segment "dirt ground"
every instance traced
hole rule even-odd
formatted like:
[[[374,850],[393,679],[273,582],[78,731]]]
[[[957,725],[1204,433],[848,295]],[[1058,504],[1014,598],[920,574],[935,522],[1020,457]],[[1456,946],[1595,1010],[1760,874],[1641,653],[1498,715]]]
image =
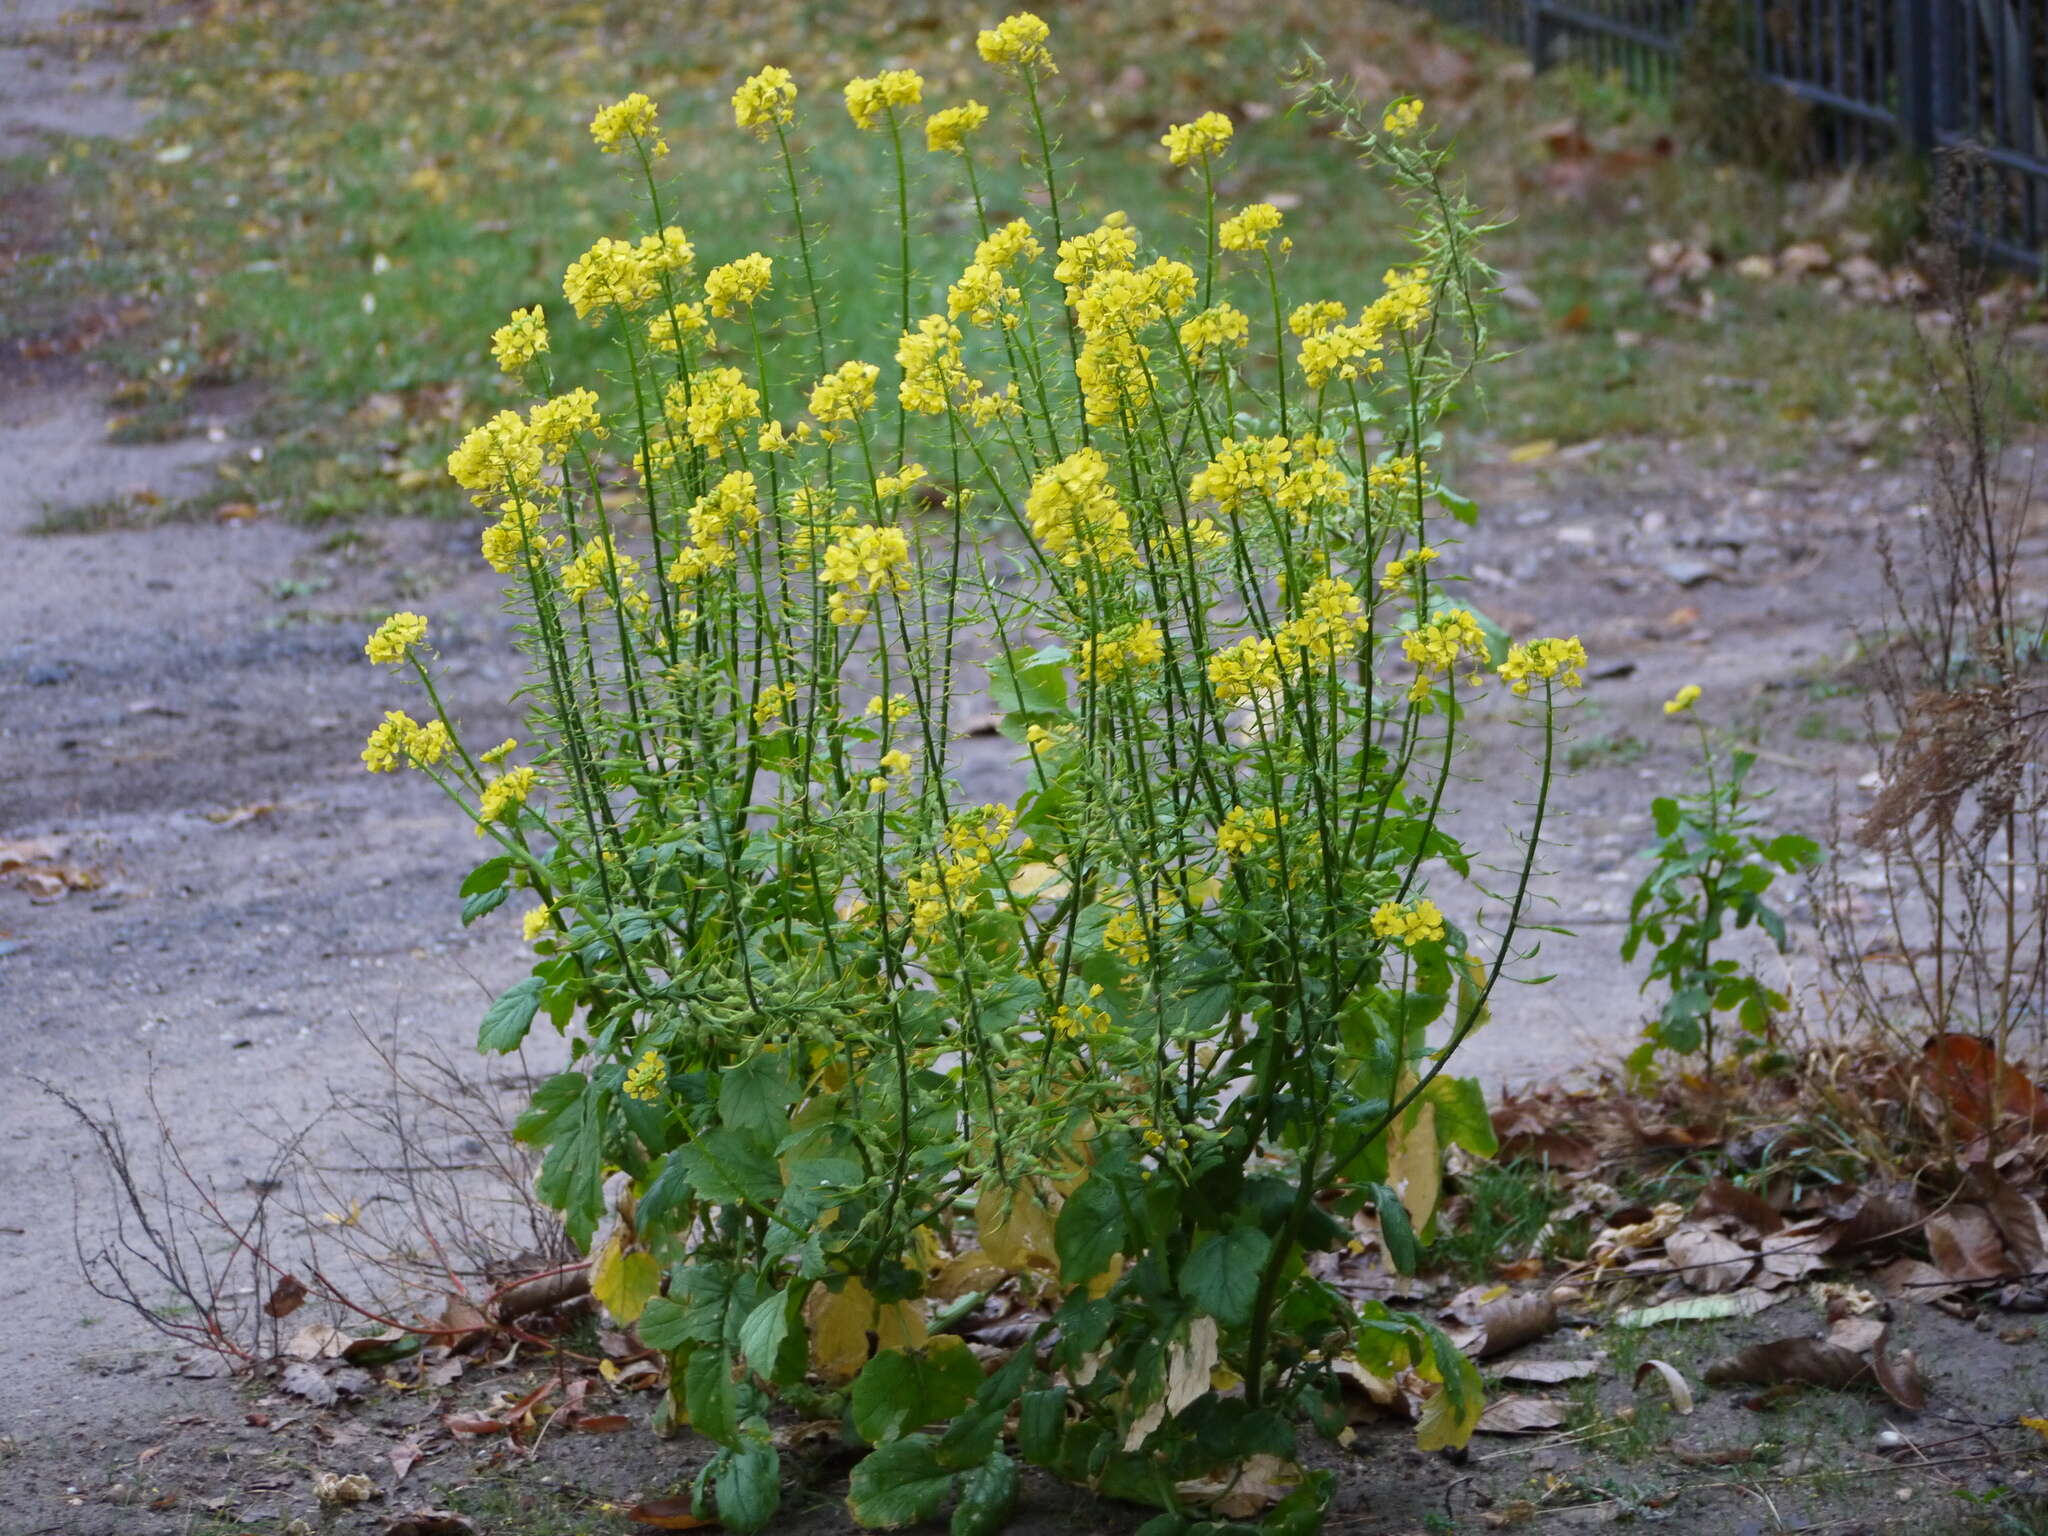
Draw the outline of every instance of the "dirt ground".
[[[385,1494],[332,1528],[369,1530],[448,1482],[466,1485],[480,1530],[579,1529],[598,1501],[669,1488],[701,1459],[690,1445],[563,1435],[508,1481],[503,1448],[439,1445],[400,1487],[387,1451],[442,1405],[382,1398],[353,1415],[256,1402],[225,1381],[200,1381],[133,1317],[82,1286],[74,1245],[104,1218],[104,1188],[81,1130],[42,1082],[107,1109],[153,1150],[146,1089],[192,1158],[193,1172],[232,1197],[263,1172],[274,1144],[376,1070],[365,1035],[467,1054],[486,998],[524,969],[514,922],[503,916],[462,929],[454,889],[475,841],[421,778],[366,776],[356,759],[366,721],[403,702],[360,658],[364,626],[399,605],[431,613],[451,705],[478,736],[507,734],[517,664],[469,523],[458,518],[319,531],[279,521],[200,521],[84,534],[39,532],[69,508],[204,493],[224,455],[260,455],[244,397],[197,402],[193,435],[167,444],[108,443],[103,381],[77,363],[0,358],[0,842],[49,841],[84,879],[61,898],[0,883],[0,1295],[8,1365],[0,1376],[0,1534],[276,1530],[304,1515],[313,1471],[371,1471]],[[1564,787],[1552,917],[1579,935],[1545,947],[1549,985],[1512,991],[1470,1050],[1470,1068],[1493,1085],[1550,1078],[1614,1055],[1637,1035],[1643,1014],[1614,952],[1653,788],[1672,782],[1690,742],[1664,725],[1657,703],[1688,680],[1710,687],[1721,719],[1752,716],[1785,828],[1823,832],[1833,796],[1853,810],[1869,760],[1852,738],[1859,702],[1832,696],[1831,668],[1878,606],[1875,531],[1910,526],[1924,477],[1842,452],[1792,473],[1762,473],[1721,444],[1508,461],[1502,452],[1468,477],[1486,512],[1460,557],[1476,603],[1517,633],[1581,633],[1595,661],[1575,726],[1580,768]],[[1885,1416],[1875,1401],[1842,1400],[1813,1423],[1767,1427],[1723,1393],[1676,1434],[1695,1448],[1778,1443],[1770,1474],[1626,1465],[1585,1446],[1480,1441],[1465,1464],[1417,1456],[1396,1433],[1368,1435],[1346,1462],[1332,1530],[1480,1529],[1486,1515],[1578,1478],[1590,1491],[1543,1529],[1667,1517],[1684,1531],[1964,1529],[1953,1490],[2015,1475],[1966,1429],[1921,1421],[1919,1441],[1957,1441],[1904,1469],[1874,1449]],[[1934,1364],[1939,1408],[1962,1419],[2038,1411],[2040,1345],[1923,1310],[1901,1325]],[[0,46],[0,139],[16,153],[46,132],[131,133],[144,119],[114,80]],[[1124,1530],[1137,1521],[1035,1483],[1022,1530]],[[839,1529],[825,1467],[817,1500],[794,1499],[786,1530]],[[59,8],[5,0],[0,34]],[[1774,1313],[1715,1343],[1787,1331]],[[385,1186],[365,1170],[353,1195],[373,1202]],[[1598,1389],[1611,1408],[1629,1389],[1612,1378]],[[524,1524],[539,1505],[562,1524]]]

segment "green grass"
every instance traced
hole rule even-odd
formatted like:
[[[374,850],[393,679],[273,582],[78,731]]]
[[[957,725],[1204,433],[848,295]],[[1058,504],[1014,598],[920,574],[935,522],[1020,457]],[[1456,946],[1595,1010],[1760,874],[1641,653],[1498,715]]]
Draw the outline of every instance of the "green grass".
[[[669,142],[665,211],[699,243],[699,270],[759,247],[777,257],[779,303],[794,300],[796,262],[769,151],[733,128],[726,98],[741,74],[770,61],[798,71],[806,201],[851,296],[832,328],[870,356],[886,356],[895,328],[894,273],[893,177],[880,139],[851,131],[837,100],[840,80],[881,63],[914,63],[928,74],[928,106],[975,96],[999,107],[981,147],[983,186],[998,217],[1033,211],[1020,124],[1001,127],[1005,89],[959,41],[968,17],[928,28],[881,0],[817,7],[800,0],[718,0],[681,22],[671,8],[625,3],[536,7],[524,0],[434,0],[413,6],[261,0],[174,26],[119,24],[73,36],[130,65],[136,89],[171,105],[134,147],[67,146],[45,160],[0,164],[0,193],[36,201],[47,227],[14,277],[23,296],[0,331],[49,332],[66,309],[115,296],[152,314],[104,343],[142,390],[123,432],[176,432],[192,387],[254,378],[271,400],[254,426],[273,450],[229,492],[311,521],[458,506],[438,466],[462,426],[514,398],[487,360],[488,334],[515,305],[548,304],[564,376],[586,377],[599,343],[563,313],[560,271],[597,236],[640,228],[642,190],[588,139],[591,108],[637,86],[661,100]],[[1333,61],[1370,60],[1396,91],[1418,86],[1438,102],[1480,205],[1512,219],[1487,250],[1515,285],[1496,317],[1507,357],[1473,403],[1473,422],[1496,443],[1603,440],[1621,455],[1677,437],[1708,438],[1765,463],[1798,461],[1848,417],[1895,423],[1915,402],[1907,317],[1823,295],[1814,284],[1737,278],[1733,260],[1801,238],[1892,227],[1909,192],[1869,183],[1846,214],[1823,203],[1816,189],[1655,151],[1670,109],[1571,70],[1530,79],[1513,51],[1380,4],[1345,8],[1141,1],[1059,15],[1061,200],[1070,227],[1122,208],[1159,249],[1186,245],[1199,206],[1192,178],[1168,172],[1156,141],[1163,124],[1221,105],[1245,119],[1224,172],[1223,200],[1281,199],[1295,240],[1290,286],[1362,303],[1402,251],[1398,215],[1315,126],[1287,117],[1279,73],[1307,40]],[[913,137],[914,313],[940,308],[975,234],[955,164]],[[1723,265],[1674,301],[1645,286],[1645,251],[1658,238],[1716,249]],[[1569,116],[1597,150],[1574,197],[1548,190],[1554,163],[1538,129]],[[1447,52],[1473,64],[1464,85],[1423,85]],[[1880,430],[1873,453],[1903,452],[1904,434]]]

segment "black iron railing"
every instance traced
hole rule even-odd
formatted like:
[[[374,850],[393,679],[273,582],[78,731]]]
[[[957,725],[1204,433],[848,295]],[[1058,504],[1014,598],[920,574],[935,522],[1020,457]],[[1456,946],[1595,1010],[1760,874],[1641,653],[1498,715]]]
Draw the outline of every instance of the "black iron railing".
[[[1963,235],[1986,254],[2038,270],[2048,249],[2048,0],[1738,0],[1745,52],[1760,83],[1790,93],[1809,107],[1819,153],[1841,164],[1902,150],[1918,155],[1961,149]],[[1619,72],[1637,89],[1670,89],[1691,29],[1704,17],[1705,0],[1418,0],[1446,20],[1480,27],[1527,46],[1538,68],[1569,61],[1602,73]]]

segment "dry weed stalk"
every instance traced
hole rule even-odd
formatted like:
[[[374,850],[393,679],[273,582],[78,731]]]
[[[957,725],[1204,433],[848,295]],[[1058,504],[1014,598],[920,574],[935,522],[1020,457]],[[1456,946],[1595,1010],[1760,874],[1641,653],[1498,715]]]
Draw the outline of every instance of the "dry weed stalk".
[[[1817,906],[1833,979],[1844,995],[1846,1018],[1897,1043],[1930,1030],[1982,1033],[2003,1055],[2040,1049],[2048,990],[2048,882],[2044,882],[2043,814],[2048,801],[2041,760],[2044,687],[2042,618],[2025,612],[2019,568],[2033,485],[2005,474],[2011,328],[1990,305],[1985,273],[1951,242],[1933,261],[1938,321],[1920,332],[1933,465],[1930,507],[1910,548],[1881,530],[1878,545],[1891,608],[1880,629],[1862,636],[1870,685],[1865,734],[1876,755],[1880,792],[1854,832],[1854,841],[1875,854],[1882,887],[1877,933],[1837,861],[1822,872]],[[1944,165],[1942,207],[1951,214],[1967,194],[1969,165]]]

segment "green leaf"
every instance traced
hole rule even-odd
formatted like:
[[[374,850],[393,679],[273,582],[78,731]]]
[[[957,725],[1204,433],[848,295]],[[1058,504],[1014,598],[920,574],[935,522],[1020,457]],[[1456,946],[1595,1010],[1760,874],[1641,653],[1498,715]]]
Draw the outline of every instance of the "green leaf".
[[[1370,1188],[1379,1220],[1382,1239],[1398,1272],[1403,1275],[1414,1274],[1418,1259],[1418,1244],[1409,1216],[1397,1192],[1385,1184],[1375,1183]]]
[[[1675,799],[1668,797],[1658,797],[1653,799],[1651,807],[1656,835],[1661,838],[1668,838],[1677,831],[1680,821],[1680,811]]]
[[[806,1363],[807,1341],[801,1314],[802,1305],[812,1286],[807,1282],[793,1282],[786,1291],[770,1293],[748,1313],[739,1330],[739,1344],[744,1360],[757,1375],[780,1386],[802,1378]]]
[[[509,856],[499,856],[487,860],[472,869],[460,884],[459,893],[463,898],[470,898],[505,887],[513,862]]]
[[[723,1127],[672,1151],[670,1157],[681,1165],[681,1174],[702,1200],[717,1204],[738,1204],[751,1200],[762,1207],[773,1207],[782,1193],[781,1170],[771,1151],[765,1150],[751,1137]]]
[[[1056,1461],[1065,1424],[1066,1389],[1063,1385],[1025,1392],[1020,1397],[1016,1440],[1019,1453],[1034,1465],[1049,1466]]]
[[[1064,667],[1070,656],[1064,647],[1047,646],[1027,657],[999,656],[988,661],[992,696],[999,712],[1006,713],[1018,712],[1040,714],[1064,711],[1068,704],[1068,687]]]
[[[871,1444],[879,1445],[933,1422],[953,1417],[968,1405],[983,1382],[980,1366],[962,1339],[944,1335],[918,1351],[894,1349],[881,1352],[868,1362],[852,1386],[850,1414],[855,1431]]]
[[[1435,1106],[1436,1131],[1441,1144],[1456,1144],[1477,1156],[1493,1157],[1499,1148],[1480,1084],[1473,1078],[1455,1078],[1445,1074],[1433,1079],[1422,1097]]]
[[[732,1455],[715,1477],[714,1500],[719,1523],[727,1530],[744,1534],[762,1530],[777,1512],[780,1500],[779,1455],[771,1444],[750,1443]]]
[[[1114,1179],[1107,1170],[1099,1170],[1068,1195],[1055,1223],[1054,1241],[1063,1283],[1071,1285],[1084,1284],[1102,1273],[1112,1257],[1122,1249],[1127,1235],[1125,1203]]]
[[[788,1133],[788,1108],[797,1098],[784,1059],[775,1053],[759,1052],[724,1072],[718,1082],[718,1114],[723,1124],[737,1132],[751,1132],[772,1147]]]
[[[487,1011],[479,1032],[479,1051],[505,1053],[519,1047],[528,1032],[539,1006],[541,978],[529,975],[500,994]]]
[[[1467,526],[1476,525],[1480,509],[1476,500],[1453,491],[1440,483],[1435,489],[1434,495],[1436,500],[1456,521]]]
[[[692,1429],[719,1444],[733,1445],[737,1428],[737,1393],[732,1377],[730,1358],[722,1347],[701,1347],[692,1352],[684,1369],[685,1403]]]
[[[995,1536],[1007,1526],[1015,1510],[1018,1485],[1018,1474],[1015,1461],[998,1451],[964,1480],[960,1498],[951,1518],[950,1536]]]
[[[502,886],[464,897],[461,909],[461,922],[465,927],[503,905],[508,898],[510,892]]]
[[[930,1441],[923,1436],[912,1436],[878,1448],[856,1465],[851,1474],[848,1503],[855,1520],[866,1529],[888,1529],[932,1519],[951,1491],[956,1475],[939,1466]]]
[[[1266,1234],[1253,1227],[1241,1227],[1205,1238],[1191,1252],[1182,1272],[1181,1291],[1195,1306],[1227,1326],[1242,1326],[1249,1323],[1261,1271],[1269,1256],[1271,1244]]]
[[[633,1329],[642,1343],[650,1348],[670,1353],[694,1341],[696,1335],[690,1326],[686,1309],[668,1297],[657,1296],[650,1299]]]

